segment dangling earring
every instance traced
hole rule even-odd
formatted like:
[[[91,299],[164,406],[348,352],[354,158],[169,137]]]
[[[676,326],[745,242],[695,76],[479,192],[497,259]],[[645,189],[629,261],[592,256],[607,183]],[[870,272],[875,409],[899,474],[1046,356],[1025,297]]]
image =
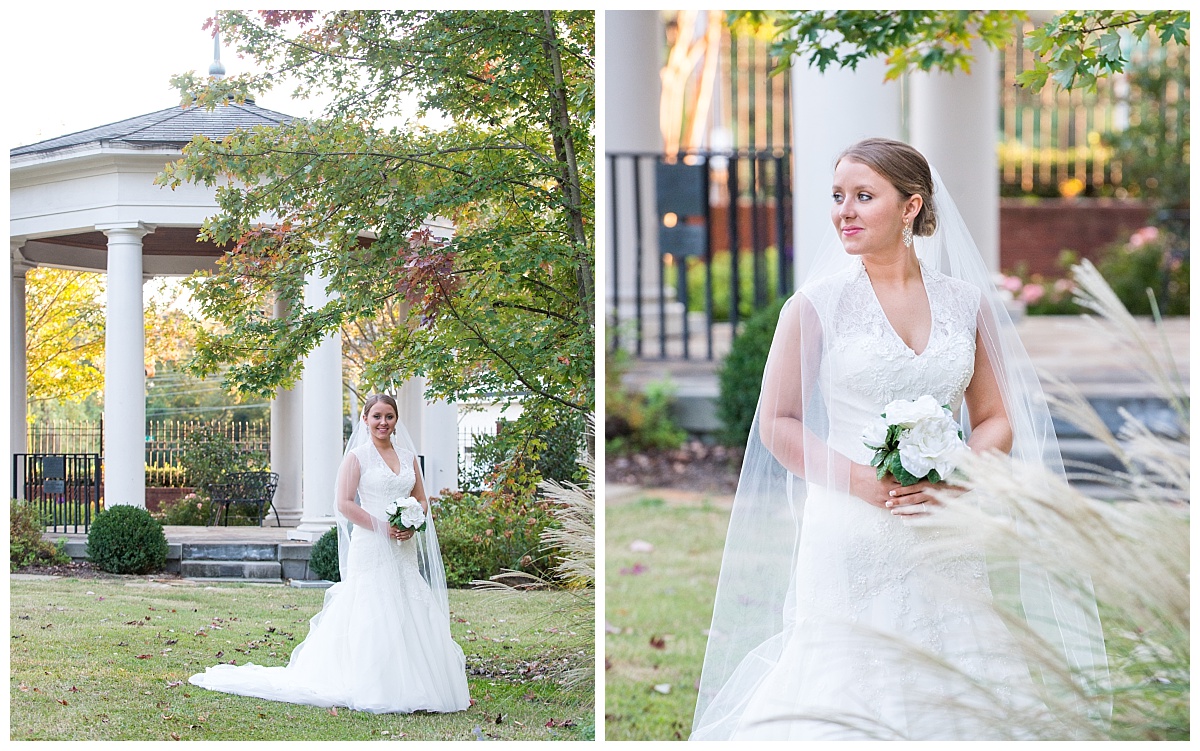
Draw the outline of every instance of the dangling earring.
[[[902,233],[902,241],[906,248],[912,248],[913,238],[912,229],[910,224],[905,224]]]

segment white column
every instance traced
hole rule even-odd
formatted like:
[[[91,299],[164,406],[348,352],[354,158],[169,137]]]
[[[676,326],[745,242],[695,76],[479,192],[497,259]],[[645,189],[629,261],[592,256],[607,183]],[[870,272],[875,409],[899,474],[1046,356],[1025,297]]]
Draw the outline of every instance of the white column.
[[[305,358],[301,391],[303,444],[302,449],[303,463],[302,476],[303,514],[298,527],[288,532],[288,539],[314,541],[334,525],[333,508],[337,472],[343,454],[342,369],[340,332],[328,337]],[[311,275],[306,280],[305,305],[315,308],[322,306],[331,298],[323,278]]]
[[[11,258],[11,285],[6,285],[11,294],[10,304],[11,324],[10,358],[11,366],[9,373],[10,380],[10,449],[5,455],[27,452],[27,369],[26,348],[27,344],[26,323],[26,272],[33,267],[25,262],[19,248],[22,243],[12,242],[10,246]],[[5,487],[11,488],[11,479]]]
[[[396,393],[399,416],[412,438],[418,454],[424,457],[424,475],[425,489],[429,495],[435,495],[444,490],[456,490],[458,486],[458,432],[457,405],[443,400],[427,403],[424,397],[426,381],[423,377],[414,377],[403,384]]]
[[[142,238],[154,229],[138,222],[96,225],[108,237],[107,260],[107,293],[104,410],[104,496],[106,508],[121,504],[145,508],[145,368],[143,289]]]
[[[270,469],[280,476],[274,499],[274,503],[282,526],[296,526],[303,516],[302,490],[303,434],[302,384],[298,384],[292,389],[277,389],[270,410]],[[283,303],[277,303],[275,313],[277,318],[283,315]]]
[[[19,262],[21,241],[10,239],[10,262],[4,265],[5,279],[0,286],[0,308],[12,310],[14,264]],[[3,461],[3,467],[0,471],[0,479],[3,483],[4,492],[12,493],[12,453],[24,451],[25,446],[19,446],[14,437],[14,431],[10,429],[4,436],[3,453],[0,457]],[[14,393],[15,383],[11,369],[0,368],[0,388],[10,393],[10,400],[17,398]],[[9,332],[9,344],[10,360],[17,345],[16,332],[10,323]]]
[[[457,490],[458,466],[459,457],[457,405],[442,399],[426,405],[424,440],[425,470],[424,478],[426,490],[429,494]]]
[[[663,148],[659,119],[663,36],[659,10],[615,10],[605,12],[604,101],[604,153],[661,153]],[[605,235],[610,237],[605,257],[605,275],[608,299],[613,300],[615,290],[621,320],[630,320],[635,312],[637,251],[636,212],[640,210],[642,218],[642,305],[647,327],[658,325],[658,255],[654,160],[643,160],[638,174],[641,202],[635,208],[634,169],[632,160],[624,158],[619,162],[615,174],[607,174],[608,184],[600,204],[606,206]],[[619,220],[616,235],[612,233],[612,214],[614,210]],[[612,262],[614,247],[618,256],[615,275]],[[612,206],[614,181],[617,187],[616,206]],[[604,169],[610,169],[606,159]]]
[[[916,73],[911,75],[911,95],[910,115],[912,144],[922,152],[939,172],[965,221],[986,263],[994,271],[999,270],[999,187],[997,137],[1000,94],[999,52],[980,44],[975,51],[970,74]]]
[[[793,144],[794,177],[793,189],[795,252],[794,272],[797,288],[806,273],[816,246],[831,225],[830,215],[832,174],[836,158],[847,147],[864,138],[879,137],[898,139],[902,137],[902,105],[901,88],[898,82],[884,82],[886,65],[879,58],[860,62],[856,70],[829,67],[824,74],[801,60],[792,66]]]

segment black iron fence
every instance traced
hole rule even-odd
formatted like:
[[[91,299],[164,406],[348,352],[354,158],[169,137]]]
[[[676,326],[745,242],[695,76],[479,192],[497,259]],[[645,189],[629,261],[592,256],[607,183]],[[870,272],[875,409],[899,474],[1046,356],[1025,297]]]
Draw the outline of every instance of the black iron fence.
[[[14,454],[12,498],[21,499],[36,506],[43,514],[46,525],[56,532],[86,532],[94,515],[98,513],[101,489],[101,461],[98,453],[61,454]]]
[[[611,337],[609,347],[625,349],[641,358],[715,359],[723,356],[745,318],[791,292],[792,285],[791,155],[789,150],[691,152],[671,158],[649,153],[607,153],[610,194],[611,239],[608,295]]]

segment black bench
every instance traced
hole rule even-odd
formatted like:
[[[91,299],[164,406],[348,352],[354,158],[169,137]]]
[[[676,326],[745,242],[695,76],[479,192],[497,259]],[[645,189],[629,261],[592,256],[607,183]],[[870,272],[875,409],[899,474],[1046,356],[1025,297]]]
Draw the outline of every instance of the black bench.
[[[220,516],[221,509],[225,510],[225,525],[228,525],[229,506],[234,503],[251,503],[257,505],[258,521],[260,527],[266,510],[269,505],[276,515],[277,526],[281,526],[277,510],[273,504],[273,497],[278,484],[278,474],[272,472],[246,471],[230,473],[222,477],[222,481],[209,485],[209,491],[213,508],[208,525],[213,525]]]

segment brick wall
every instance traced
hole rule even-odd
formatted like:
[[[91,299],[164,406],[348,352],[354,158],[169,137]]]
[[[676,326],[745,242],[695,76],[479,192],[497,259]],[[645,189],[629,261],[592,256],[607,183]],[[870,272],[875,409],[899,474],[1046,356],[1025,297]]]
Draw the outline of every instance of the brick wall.
[[[1035,203],[1027,203],[1020,199],[1002,199],[1000,210],[1000,243],[1001,269],[1013,272],[1023,260],[1031,272],[1061,277],[1062,272],[1057,263],[1060,252],[1065,249],[1077,251],[1081,256],[1097,261],[1103,246],[1126,239],[1131,232],[1145,225],[1152,211],[1140,202],[1105,199],[1042,199]]]

